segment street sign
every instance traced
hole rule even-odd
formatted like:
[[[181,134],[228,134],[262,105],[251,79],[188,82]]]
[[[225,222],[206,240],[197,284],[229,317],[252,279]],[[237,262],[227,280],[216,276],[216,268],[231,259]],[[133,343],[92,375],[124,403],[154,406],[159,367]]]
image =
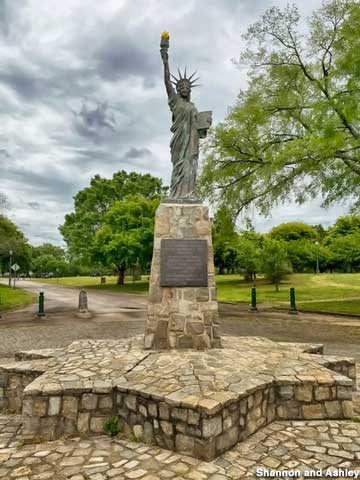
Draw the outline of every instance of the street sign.
[[[15,263],[15,264],[12,265],[11,268],[14,272],[17,272],[20,268],[20,266],[19,265]]]

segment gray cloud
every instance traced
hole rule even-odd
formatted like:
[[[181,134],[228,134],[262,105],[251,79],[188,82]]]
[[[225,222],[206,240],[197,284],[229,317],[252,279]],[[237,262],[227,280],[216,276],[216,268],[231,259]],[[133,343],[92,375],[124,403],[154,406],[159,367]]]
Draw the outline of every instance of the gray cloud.
[[[115,81],[122,77],[126,77],[130,75],[146,77],[144,75],[154,75],[157,70],[157,62],[149,55],[145,48],[135,44],[132,39],[119,36],[112,38],[108,38],[104,44],[96,51],[94,56],[98,62],[98,71],[105,80]]]
[[[2,148],[0,148],[0,156],[4,157],[5,158],[11,158],[11,156],[7,150],[8,149]]]
[[[170,64],[172,69],[188,67],[188,71],[198,69],[202,87],[194,90],[193,99],[199,110],[213,109],[214,123],[224,118],[230,105],[234,103],[240,88],[246,85],[245,73],[235,68],[230,59],[237,57],[242,45],[241,34],[268,7],[274,4],[285,6],[288,0],[209,0],[205,4],[199,0],[184,0],[175,4],[166,0],[117,1],[75,0],[60,2],[53,0],[0,0],[0,119],[2,127],[0,134],[0,164],[1,190],[11,201],[11,218],[23,228],[30,241],[37,244],[47,241],[62,243],[57,228],[72,207],[74,194],[89,183],[90,178],[97,173],[108,178],[121,169],[152,173],[168,183],[171,171],[169,147],[171,114],[168,108],[159,53],[159,35],[166,28],[170,33]],[[299,6],[306,15],[321,4],[321,0],[303,3]],[[334,216],[323,210],[317,210],[325,221]]]
[[[0,71],[0,83],[4,84],[15,90],[17,94],[26,99],[30,99],[36,97],[42,96],[46,96],[47,93],[47,89],[44,89],[40,78],[35,77],[21,67],[16,65],[12,65],[8,67],[7,71]]]
[[[76,131],[81,135],[90,139],[96,143],[100,142],[115,132],[114,126],[116,123],[114,115],[109,108],[108,102],[99,103],[94,108],[88,106],[86,102],[83,103],[81,109],[78,113],[74,112],[75,119],[74,124]]]
[[[26,0],[0,0],[0,32],[7,38],[10,34],[13,23],[16,23],[16,19],[19,9],[26,5]]]
[[[143,148],[139,149],[135,148],[132,147],[124,156],[124,158],[132,159],[136,159],[137,158],[151,155],[151,151],[147,148]]]
[[[32,209],[37,210],[41,207],[41,204],[39,202],[33,201],[35,202],[27,202],[27,205],[31,207]]]

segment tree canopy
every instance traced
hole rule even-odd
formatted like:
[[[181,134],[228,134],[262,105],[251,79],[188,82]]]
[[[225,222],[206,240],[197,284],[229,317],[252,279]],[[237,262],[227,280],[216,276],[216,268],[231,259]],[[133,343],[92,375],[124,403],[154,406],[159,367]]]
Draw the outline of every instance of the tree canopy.
[[[317,238],[317,232],[315,228],[303,222],[286,222],[288,223],[283,223],[274,227],[270,230],[269,234],[273,239],[286,241],[305,240],[310,240],[315,241]]]
[[[61,233],[68,246],[70,256],[76,257],[87,264],[92,262],[93,249],[96,232],[102,228],[105,215],[117,201],[123,201],[128,195],[139,195],[147,199],[151,199],[159,198],[165,194],[166,188],[162,186],[162,181],[148,174],[141,174],[134,172],[119,171],[113,175],[112,179],[103,178],[97,175],[91,179],[90,186],[85,188],[77,193],[74,198],[74,212],[66,215],[64,224],[59,227]]]
[[[58,259],[64,260],[65,258],[65,250],[61,247],[53,245],[49,243],[45,243],[41,245],[36,247],[32,247],[31,255],[33,259],[40,257],[38,256],[46,255],[50,255]]]
[[[123,201],[116,202],[105,215],[101,229],[96,232],[93,253],[93,255],[102,263],[106,265],[113,264],[118,269],[118,283],[123,285],[124,281],[125,269],[139,265],[144,269],[149,267],[152,255],[155,211],[159,204],[159,199],[146,199],[140,196],[132,196]]]
[[[275,6],[267,10],[261,19],[249,28],[245,36],[248,45],[240,57],[239,63],[249,67],[249,87],[240,93],[237,101],[227,118],[214,129],[207,150],[201,180],[201,192],[215,203],[225,205],[236,215],[250,206],[255,206],[261,214],[266,215],[273,206],[289,200],[290,195],[299,204],[320,194],[323,198],[323,204],[327,206],[339,200],[349,199],[355,211],[360,208],[360,6],[356,0],[329,0],[310,18],[307,36],[301,34],[299,13],[296,6],[288,6],[284,11]]]
[[[12,261],[17,262],[22,269],[27,269],[30,259],[30,247],[24,235],[15,224],[6,217],[0,214],[0,267],[3,272],[7,272],[9,268],[9,252],[12,251]]]

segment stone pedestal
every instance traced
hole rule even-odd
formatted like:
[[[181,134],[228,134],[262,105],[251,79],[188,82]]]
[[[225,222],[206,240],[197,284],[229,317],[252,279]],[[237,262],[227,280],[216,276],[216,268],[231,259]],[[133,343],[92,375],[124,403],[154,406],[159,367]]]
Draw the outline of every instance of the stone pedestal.
[[[145,334],[145,348],[152,349],[187,348],[201,349],[221,347],[219,320],[214,271],[213,251],[211,233],[211,224],[207,207],[200,204],[188,204],[162,203],[158,208],[156,213],[153,256],[151,270],[148,311],[148,317]],[[161,275],[161,269],[166,271],[166,265],[161,265],[163,243],[164,239],[189,240],[199,240],[206,241],[207,247],[207,254],[205,270],[205,280],[200,286],[162,286]],[[184,274],[188,267],[184,266]]]

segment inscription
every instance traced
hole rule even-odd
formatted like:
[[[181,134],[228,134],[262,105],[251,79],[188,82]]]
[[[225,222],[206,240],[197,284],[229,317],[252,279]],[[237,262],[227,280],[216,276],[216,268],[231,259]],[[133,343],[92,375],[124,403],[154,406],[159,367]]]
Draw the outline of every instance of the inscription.
[[[161,252],[160,285],[164,287],[208,286],[208,277],[207,273],[208,253],[207,240],[177,239],[161,239]]]

